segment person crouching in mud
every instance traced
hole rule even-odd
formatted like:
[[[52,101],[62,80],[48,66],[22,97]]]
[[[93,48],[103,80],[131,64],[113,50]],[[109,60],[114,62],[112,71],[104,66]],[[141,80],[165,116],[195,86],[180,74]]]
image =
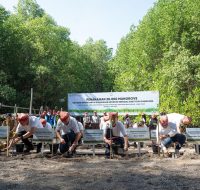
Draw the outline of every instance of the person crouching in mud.
[[[75,118],[71,117],[68,112],[61,111],[60,113],[60,117],[57,123],[56,132],[58,137],[60,141],[60,152],[63,154],[67,152],[68,153],[74,153],[75,150],[78,144],[79,139],[81,138],[81,134],[79,129],[78,124]]]
[[[7,148],[10,149],[12,145],[16,144],[20,140],[25,144],[26,148],[24,151],[24,152],[28,152],[27,153],[34,149],[34,147],[32,143],[30,142],[28,138],[31,138],[36,130],[37,128],[41,128],[43,127],[40,121],[37,117],[33,116],[29,116],[28,114],[22,113],[18,115],[18,121],[19,123],[16,129],[15,135],[14,136],[11,140],[10,143]]]
[[[126,132],[125,127],[122,122],[118,121],[118,113],[116,112],[110,112],[108,117],[108,121],[104,123],[103,129],[104,139],[104,140],[106,144],[106,149],[105,154],[106,158],[111,158],[111,152],[110,152],[113,146],[113,150],[115,154],[119,154],[124,155],[124,151],[127,151],[128,149],[128,137]]]

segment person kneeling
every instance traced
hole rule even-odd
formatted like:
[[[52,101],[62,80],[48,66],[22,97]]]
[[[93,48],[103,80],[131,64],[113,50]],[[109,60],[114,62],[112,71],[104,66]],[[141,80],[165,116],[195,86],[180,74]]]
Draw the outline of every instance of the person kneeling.
[[[64,154],[65,152],[69,153],[68,155],[69,157],[69,154],[73,154],[78,144],[79,139],[81,138],[81,134],[79,129],[78,124],[75,118],[71,117],[68,112],[66,112],[62,111],[61,113],[60,111],[60,118],[57,123],[56,132],[57,135],[60,140],[60,144],[59,149],[60,147],[60,153]]]
[[[161,141],[161,145],[163,150],[167,152],[167,150],[166,150],[171,144],[172,143],[176,143],[175,152],[176,155],[179,156],[179,151],[183,145],[185,143],[186,139],[185,135],[183,134],[178,133],[176,130],[169,126],[168,119],[167,115],[164,115],[160,117],[158,128],[159,128],[159,137]]]
[[[112,158],[112,154],[111,149],[113,149],[115,154],[121,154],[123,157],[124,153],[124,149],[126,152],[128,149],[128,137],[126,132],[125,127],[122,123],[123,122],[118,121],[118,113],[116,112],[113,112],[109,113],[109,118],[107,122],[105,122],[103,128],[104,140],[106,144],[106,148],[105,153],[106,158]],[[122,136],[120,135],[121,133],[122,135]]]

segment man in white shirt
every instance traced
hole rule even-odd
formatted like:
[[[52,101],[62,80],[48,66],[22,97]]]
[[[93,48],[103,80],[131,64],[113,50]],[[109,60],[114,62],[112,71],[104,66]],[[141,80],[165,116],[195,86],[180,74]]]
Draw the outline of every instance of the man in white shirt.
[[[28,114],[22,113],[18,115],[18,119],[19,123],[16,130],[16,133],[8,147],[8,149],[13,145],[17,143],[18,141],[22,140],[22,141],[25,145],[26,146],[26,150],[23,152],[29,152],[34,149],[33,144],[27,139],[33,135],[37,128],[42,128],[42,125],[38,118],[34,116],[29,116]]]
[[[165,150],[169,147],[172,142],[176,142],[175,153],[177,153],[178,155],[180,148],[181,150],[182,145],[184,144],[186,139],[185,135],[178,133],[175,129],[170,126],[169,127],[168,116],[166,115],[162,115],[160,118],[158,128],[158,132],[159,138],[161,141],[161,145],[164,149]]]
[[[179,133],[185,132],[184,131],[186,127],[186,126],[190,125],[192,121],[191,117],[186,116],[181,114],[175,113],[169,113],[171,114],[167,114],[169,125],[171,127]]]
[[[93,114],[91,122],[97,124],[101,123],[100,122],[100,118],[97,113],[98,112],[94,111]]]
[[[85,129],[92,127],[90,126],[91,124],[91,120],[89,115],[88,112],[85,112],[83,118],[83,124]]]
[[[128,137],[126,132],[125,127],[122,122],[118,121],[118,113],[116,112],[113,112],[109,113],[109,119],[105,124],[104,122],[103,130],[103,134],[104,140],[106,144],[106,149],[105,153],[107,159],[108,158],[110,157],[110,147],[112,144],[113,143],[120,146],[120,148],[126,151],[128,150]],[[117,155],[118,151],[118,150],[116,150],[115,152]]]
[[[72,154],[78,144],[79,139],[81,138],[81,134],[79,129],[78,124],[75,118],[71,117],[68,112],[61,111],[60,113],[60,117],[57,123],[56,131],[57,135],[60,140],[60,152],[63,154],[68,151]]]
[[[108,117],[107,112],[104,112],[103,116],[100,118],[99,129],[101,129],[102,130],[105,122],[109,120],[109,115]]]

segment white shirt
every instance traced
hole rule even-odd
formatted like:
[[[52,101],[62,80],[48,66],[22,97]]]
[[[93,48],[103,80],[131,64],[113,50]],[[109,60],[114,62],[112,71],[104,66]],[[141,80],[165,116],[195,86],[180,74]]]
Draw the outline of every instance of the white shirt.
[[[118,121],[117,120],[116,125],[115,127],[112,127],[112,130],[113,136],[118,137],[127,136],[127,131],[126,133],[125,127],[122,122]],[[110,129],[110,122],[108,121],[109,122],[105,122],[103,125],[103,132],[105,136],[106,134],[106,132],[109,127]]]
[[[69,133],[71,130],[74,131],[75,134],[80,132],[78,124],[76,119],[70,116],[70,118],[68,124],[65,124],[59,119],[57,123],[56,131],[61,131],[62,135]]]
[[[170,132],[172,130],[170,126],[168,126],[165,128],[163,128],[160,124],[159,126],[159,135],[168,135]]]
[[[169,125],[166,127],[164,128],[159,122],[158,126],[159,130],[157,129],[158,130],[158,134],[159,136],[162,135],[168,135],[173,136],[178,132],[170,126]]]
[[[105,123],[107,122],[104,121],[104,117],[103,115],[100,119],[100,122],[99,127],[102,131],[104,124]]]
[[[29,132],[27,131],[31,131],[32,128],[43,128],[43,127],[39,119],[40,118],[38,118],[34,116],[29,116],[29,120],[28,125],[26,125],[24,126],[19,123],[16,130],[16,133],[24,131]]]
[[[92,118],[92,123],[99,123],[100,120],[98,115],[93,115]]]
[[[83,124],[82,123],[78,121],[78,126],[80,131],[83,131],[84,129]]]
[[[52,130],[52,126],[50,125],[51,124],[47,122],[45,126],[43,127],[46,128],[50,130]]]
[[[179,127],[181,123],[181,121],[184,117],[184,115],[176,113],[170,113],[172,114],[167,114],[168,120],[168,125],[173,129],[177,131],[177,127]]]
[[[86,123],[90,123],[90,116],[86,115],[88,116],[84,116],[83,119],[84,126]]]

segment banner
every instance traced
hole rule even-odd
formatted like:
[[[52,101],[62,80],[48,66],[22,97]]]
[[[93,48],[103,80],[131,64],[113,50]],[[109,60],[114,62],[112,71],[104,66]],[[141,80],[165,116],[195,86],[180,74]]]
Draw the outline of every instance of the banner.
[[[92,115],[93,111],[97,111],[100,115],[104,113],[105,112],[117,112],[121,115],[123,115],[127,113],[131,115],[137,115],[142,112],[144,112],[147,114],[152,114],[153,112],[157,112],[159,107],[159,92],[157,91],[137,91],[133,92],[117,92],[95,93],[72,93],[68,94],[68,111],[73,115],[81,115],[85,112],[91,113]]]

